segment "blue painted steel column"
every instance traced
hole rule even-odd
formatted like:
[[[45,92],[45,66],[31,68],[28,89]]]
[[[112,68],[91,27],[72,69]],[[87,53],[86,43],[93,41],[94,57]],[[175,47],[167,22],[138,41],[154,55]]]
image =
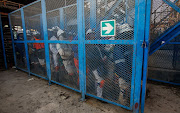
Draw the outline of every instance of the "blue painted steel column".
[[[1,34],[2,46],[3,50],[4,62],[6,70],[7,68],[7,63],[5,51],[4,43],[3,30],[1,17],[1,13],[0,15],[0,26],[1,32],[0,30]]]
[[[85,76],[84,67],[85,65],[83,61],[85,60],[84,57],[85,46],[84,43],[85,38],[84,36],[84,32],[83,32],[85,28],[84,24],[83,20],[84,22],[83,18],[84,14],[83,15],[84,10],[83,12],[84,8],[84,0],[77,0],[77,23],[78,27],[77,25],[78,29],[78,42],[79,40],[78,48],[79,64],[79,70],[80,90],[82,94],[82,100],[86,99],[85,98],[85,78],[84,80]]]
[[[148,64],[149,48],[149,40],[150,28],[150,24],[151,8],[151,0],[146,0],[146,21],[145,25],[146,23],[145,28],[145,40],[144,38],[146,45],[146,47],[144,49],[144,57],[143,61],[144,59],[143,66],[143,80],[142,87],[141,102],[141,113],[144,113],[145,100],[146,92],[147,74],[148,68]]]
[[[144,40],[145,32],[144,34],[145,30],[145,8],[146,4],[145,0],[136,0],[135,3],[135,22],[138,22],[136,23],[135,24],[136,30],[135,35],[135,39],[134,39],[137,45],[136,44],[137,49],[136,54],[136,69],[135,80],[134,78],[135,82],[134,97],[134,103],[133,112],[135,113],[139,113],[140,98],[141,86],[142,69],[143,59],[143,51],[142,44]]]
[[[63,8],[61,8],[59,9],[60,21],[60,27],[63,31],[64,29],[64,13]]]
[[[25,21],[23,8],[21,8],[21,16],[22,22],[23,32],[24,40],[25,50],[27,63],[27,67],[29,75],[30,75],[30,68],[29,57],[28,50],[27,39],[26,32]]]
[[[14,35],[12,30],[11,21],[10,14],[8,14],[9,21],[9,25],[11,34],[12,46],[13,50],[14,58],[15,67],[17,67],[16,56],[15,51],[14,40],[13,35]]]
[[[45,44],[45,54],[46,64],[47,74],[49,82],[50,85],[51,83],[51,77],[50,62],[49,50],[48,39],[47,26],[46,11],[46,5],[45,0],[41,0],[42,13],[42,17],[43,29],[43,33]]]
[[[96,0],[94,1],[90,1],[90,27],[91,29],[96,28]]]

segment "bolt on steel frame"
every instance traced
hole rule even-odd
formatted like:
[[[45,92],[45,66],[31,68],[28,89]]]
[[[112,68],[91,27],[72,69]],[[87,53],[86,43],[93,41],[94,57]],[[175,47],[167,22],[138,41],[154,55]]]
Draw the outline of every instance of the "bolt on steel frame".
[[[49,81],[49,84],[55,83],[78,92],[82,94],[82,100],[84,100],[86,95],[93,97],[106,102],[120,106],[126,109],[131,110],[135,113],[139,112],[141,86],[141,80],[142,74],[144,74],[143,79],[142,104],[142,113],[143,111],[145,94],[148,51],[148,47],[142,46],[144,42],[149,43],[150,9],[151,11],[150,0],[115,0],[117,1],[109,0],[71,0],[67,1],[61,0],[55,2],[54,0],[38,0],[9,14],[9,20],[13,47],[14,59],[16,68],[22,70],[31,74],[45,79]],[[115,37],[100,37],[100,21],[105,20],[110,20],[115,18],[119,30]],[[66,36],[59,37],[55,34],[51,35],[51,30],[56,28],[63,33],[66,32],[71,39],[65,39]],[[66,52],[69,51],[74,52],[69,59],[65,59],[61,52]],[[68,69],[72,69],[72,68],[76,69],[71,76]],[[53,54],[52,47],[54,47],[59,51]],[[38,34],[39,38],[35,37],[33,33]],[[58,66],[56,66],[56,58],[58,58]],[[28,34],[28,30],[34,32]],[[67,62],[71,63],[70,68],[69,66]],[[64,47],[68,50],[63,51]],[[111,87],[115,87],[113,91]],[[109,64],[106,66],[102,64]]]

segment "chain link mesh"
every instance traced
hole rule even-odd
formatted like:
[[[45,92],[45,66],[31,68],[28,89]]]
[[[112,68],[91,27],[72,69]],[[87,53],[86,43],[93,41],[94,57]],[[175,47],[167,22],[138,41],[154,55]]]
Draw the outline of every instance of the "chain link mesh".
[[[85,20],[85,29],[86,33],[89,29],[94,29],[96,34],[96,36],[93,40],[114,40],[109,37],[108,38],[102,37],[100,37],[100,22],[103,20],[110,20],[115,19],[116,21],[117,35],[126,31],[128,31],[131,33],[126,34],[126,36],[120,38],[115,40],[131,40],[134,38],[133,35],[134,25],[135,5],[135,1],[133,0],[113,0],[115,1],[109,0],[93,0],[95,1],[86,0],[84,4]],[[95,2],[95,8],[90,9],[92,8],[94,4],[93,2]],[[87,39],[86,37],[86,40],[91,40],[93,39]],[[94,15],[97,15],[93,17],[90,17]]]
[[[86,65],[86,93],[94,95],[98,97],[112,101],[122,105],[130,107],[131,103],[130,101],[132,93],[131,89],[131,85],[133,73],[133,63],[135,60],[133,59],[134,53],[133,44],[102,44],[85,44],[86,64],[80,64],[82,65]],[[48,38],[50,42],[49,45],[50,65],[51,71],[51,80],[55,81],[68,86],[79,90],[79,67],[78,44],[65,44],[64,42],[60,43],[55,43],[52,41],[65,40],[78,40],[77,27],[77,4],[76,0],[46,0],[46,14],[47,20]],[[133,0],[84,0],[84,11],[85,31],[85,40],[90,40],[110,40],[134,40],[134,30],[135,8],[135,1]],[[26,35],[28,40],[44,40],[42,26],[42,19],[41,2],[36,2],[36,3],[24,8],[25,23],[26,29]],[[28,43],[28,51],[30,64],[30,68],[31,72],[41,76],[46,76],[46,67],[45,54],[44,43],[35,42],[37,43]],[[116,20],[116,36],[112,37],[100,37],[100,22],[103,20],[112,20],[112,19]]]
[[[113,44],[115,45],[109,44],[86,44],[86,79],[86,83],[87,93],[95,95],[102,98],[107,99],[111,101],[119,103],[126,106],[130,106],[131,83],[132,76],[132,72],[133,46],[131,45],[123,45]],[[111,47],[110,51],[109,47]]]
[[[46,6],[47,10],[46,14],[47,18],[48,36],[49,40],[55,40],[53,41],[64,40],[78,40],[77,33],[77,7],[76,0],[58,0],[60,1],[54,0],[46,0]],[[49,44],[50,54],[51,76],[52,80],[60,83],[65,85],[79,90],[79,71],[78,52],[78,45],[76,44],[69,44],[55,43],[51,43]]]
[[[46,67],[45,54],[44,43],[28,43],[28,52],[29,56],[30,70],[32,73],[45,77],[47,77],[46,72]],[[40,47],[42,48],[39,48]]]
[[[132,69],[133,55],[133,45],[104,44],[86,44],[86,87],[87,93],[118,103],[125,106],[130,106],[131,90]],[[134,20],[135,2],[132,0],[93,0],[95,1],[86,0],[84,4],[85,20],[85,26],[86,40],[134,40]],[[111,20],[116,19],[116,36],[112,37],[100,37],[100,22],[103,20]],[[91,16],[96,15],[93,17]]]
[[[22,34],[23,36],[23,32],[22,28],[23,30],[22,26],[21,11],[16,11],[18,12],[15,12],[11,14],[10,15],[11,24],[13,35],[14,40],[21,41],[25,39],[23,37],[19,38],[18,35],[18,34]]]
[[[36,3],[24,8],[24,14],[25,22],[26,30],[27,40],[36,40],[32,37],[34,36],[30,36],[29,38],[29,35],[34,35],[38,33],[39,35],[38,40],[42,40],[44,39],[43,34],[42,21],[42,17],[41,2],[38,2]]]
[[[14,44],[16,59],[17,67],[27,70],[27,62],[26,58],[25,49],[24,43],[16,43]]]
[[[65,44],[55,43],[51,43],[50,45],[49,43],[50,52],[50,56],[51,74],[51,78],[52,80],[68,86],[79,90],[79,70],[78,53],[78,45],[74,44]]]

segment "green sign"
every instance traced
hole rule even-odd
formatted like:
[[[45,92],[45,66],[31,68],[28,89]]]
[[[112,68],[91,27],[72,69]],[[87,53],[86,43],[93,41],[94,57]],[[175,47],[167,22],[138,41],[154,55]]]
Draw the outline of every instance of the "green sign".
[[[101,37],[105,37],[114,36],[116,35],[116,21],[114,20],[104,20],[106,21],[101,21]]]

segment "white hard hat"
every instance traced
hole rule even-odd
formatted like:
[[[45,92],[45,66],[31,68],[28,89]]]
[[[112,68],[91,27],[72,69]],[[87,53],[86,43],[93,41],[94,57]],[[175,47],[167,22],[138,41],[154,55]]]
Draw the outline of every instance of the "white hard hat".
[[[17,34],[23,33],[23,29],[18,29]]]
[[[63,32],[64,34],[64,31],[60,29],[57,31],[57,36],[59,37]]]
[[[47,30],[49,31],[59,30],[60,28],[57,26],[55,26],[50,29]]]
[[[86,33],[86,35],[93,32],[92,29],[88,29]]]

